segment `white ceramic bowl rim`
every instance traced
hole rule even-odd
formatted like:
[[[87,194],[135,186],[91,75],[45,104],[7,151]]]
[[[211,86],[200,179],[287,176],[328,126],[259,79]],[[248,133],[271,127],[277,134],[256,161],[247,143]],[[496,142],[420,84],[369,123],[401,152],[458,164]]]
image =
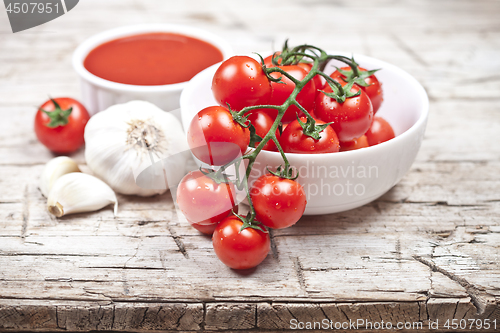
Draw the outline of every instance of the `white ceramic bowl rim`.
[[[147,85],[149,86],[124,84],[110,81],[103,79],[91,73],[84,67],[83,63],[88,53],[96,47],[102,44],[119,38],[152,32],[168,32],[181,34],[202,40],[211,44],[220,50],[224,59],[228,58],[233,52],[231,46],[222,38],[205,30],[200,29],[188,26],[171,24],[143,24],[139,25],[133,25],[125,26],[105,31],[97,34],[89,38],[79,45],[73,54],[72,62],[75,69],[82,78],[96,85],[106,89],[128,92],[153,93],[161,92],[178,91],[184,89],[188,81],[179,83],[163,85]]]

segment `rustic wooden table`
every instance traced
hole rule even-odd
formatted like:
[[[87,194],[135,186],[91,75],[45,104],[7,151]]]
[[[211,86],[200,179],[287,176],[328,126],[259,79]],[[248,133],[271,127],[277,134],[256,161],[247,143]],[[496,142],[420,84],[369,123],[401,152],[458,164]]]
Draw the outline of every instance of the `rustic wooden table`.
[[[500,146],[497,139],[500,132],[500,2],[487,0],[388,1],[297,1],[194,1],[86,0],[62,17],[44,25],[12,35],[3,8],[0,19],[0,331],[62,331],[245,330],[272,331],[291,328],[291,323],[329,320],[340,324],[360,320],[422,326],[421,331],[429,330],[439,319],[439,329],[444,329],[446,321],[478,319],[473,326],[489,322],[500,330]],[[120,196],[120,217],[114,218],[110,209],[56,219],[46,213],[45,202],[37,186],[41,169],[52,156],[37,140],[32,129],[36,107],[49,96],[80,96],[78,79],[71,66],[71,53],[81,41],[100,31],[117,26],[148,22],[180,23],[207,29],[229,40],[238,54],[279,47],[286,37],[294,44],[306,42],[328,49],[362,53],[398,65],[416,77],[427,90],[431,104],[427,132],[416,162],[403,180],[379,200],[355,210],[332,215],[305,217],[294,227],[272,232],[272,253],[257,269],[243,273],[228,269],[215,257],[210,241],[176,217],[170,193],[149,199]],[[82,150],[72,157],[85,164]]]

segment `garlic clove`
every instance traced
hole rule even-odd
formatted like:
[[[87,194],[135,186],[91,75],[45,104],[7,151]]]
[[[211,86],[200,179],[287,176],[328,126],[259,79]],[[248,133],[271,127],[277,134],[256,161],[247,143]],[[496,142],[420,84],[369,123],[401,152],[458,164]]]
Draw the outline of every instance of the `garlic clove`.
[[[114,204],[114,215],[117,216],[118,204],[116,196],[112,189],[106,183],[95,177],[87,174],[79,173],[70,173],[62,176],[54,183],[48,197],[47,204],[49,212],[57,217],[69,214],[94,211],[98,210],[110,204]]]
[[[74,172],[81,172],[76,162],[72,159],[66,156],[60,156],[50,160],[45,166],[40,179],[39,187],[42,193],[46,197],[48,197],[50,191],[55,181],[63,175]]]

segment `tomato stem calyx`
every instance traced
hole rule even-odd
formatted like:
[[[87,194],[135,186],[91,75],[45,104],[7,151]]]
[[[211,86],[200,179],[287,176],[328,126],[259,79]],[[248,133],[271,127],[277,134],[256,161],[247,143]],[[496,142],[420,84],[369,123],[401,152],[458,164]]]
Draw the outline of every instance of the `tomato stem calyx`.
[[[250,141],[249,146],[251,147],[255,147],[255,145],[259,142],[261,142],[263,138],[256,134],[256,130],[254,125],[252,124],[251,123],[249,127],[250,135]]]
[[[259,230],[265,233],[269,233],[266,229],[261,227],[261,223],[254,219],[254,218],[251,213],[248,213],[246,217],[244,217],[238,214],[233,211],[233,214],[240,219],[243,223],[239,231],[240,232],[247,228],[250,228],[254,229]]]
[[[224,172],[226,168],[221,167],[216,171],[212,171],[214,170],[207,171],[201,167],[199,168],[200,172],[206,176],[210,178],[216,182],[217,184],[226,183],[226,184],[232,182],[228,179],[233,175],[229,175]]]
[[[281,178],[286,179],[294,180],[298,178],[299,174],[298,170],[288,164],[284,164],[286,165],[283,167],[281,165],[277,167],[276,172],[271,171],[267,166],[266,169],[269,173],[273,175]],[[295,171],[295,176],[294,174]]]
[[[351,70],[344,70],[340,68],[337,67],[337,71],[343,75],[345,77],[341,77],[341,79],[345,82],[353,82],[358,85],[364,87],[368,87],[369,85],[365,80],[379,70],[379,69],[372,70],[366,71],[360,71],[358,67],[358,75],[356,76],[351,66]]]
[[[305,123],[301,121],[301,120],[297,115],[297,120],[300,125],[302,128],[305,135],[309,136],[315,140],[319,140],[321,138],[320,133],[331,124],[334,122],[325,123],[325,124],[318,125],[317,126],[315,121],[312,117],[307,119]]]
[[[41,109],[40,110],[46,114],[50,119],[49,123],[48,123],[44,125],[50,128],[55,128],[59,126],[63,126],[67,125],[69,121],[69,117],[72,112],[73,108],[71,106],[70,108],[66,110],[62,110],[62,109],[58,103],[54,99],[50,98],[50,99],[54,105],[54,110],[52,111],[48,111]]]
[[[240,125],[245,128],[248,128],[250,125],[248,118],[250,115],[250,113],[249,113],[245,115],[240,111],[241,112],[236,112],[232,110],[230,104],[228,103],[226,103],[229,111],[234,121],[235,121]]]

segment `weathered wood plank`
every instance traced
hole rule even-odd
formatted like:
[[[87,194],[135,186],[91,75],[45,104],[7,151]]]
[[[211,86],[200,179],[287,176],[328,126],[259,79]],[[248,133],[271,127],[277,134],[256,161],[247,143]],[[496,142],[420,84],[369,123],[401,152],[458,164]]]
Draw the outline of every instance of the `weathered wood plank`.
[[[496,331],[492,328],[488,329],[479,328],[479,322],[484,323],[487,317],[474,315],[475,309],[467,298],[449,299],[436,298],[425,302],[315,303],[180,303],[130,303],[122,302],[114,304],[106,302],[43,301],[33,305],[33,301],[21,301],[14,303],[10,300],[0,300],[0,320],[0,328],[4,331],[29,331],[36,325],[36,329],[42,331],[93,331],[102,330],[147,332],[217,330],[233,330],[243,332],[247,330],[257,331],[295,330],[300,328],[333,329],[354,329],[361,332],[372,331],[377,327],[385,327],[376,331],[389,332],[388,327],[404,329],[408,331],[433,332],[443,330],[445,321],[455,319],[459,322],[465,320],[468,329],[472,320],[483,320],[473,322],[472,328],[463,331]]]

